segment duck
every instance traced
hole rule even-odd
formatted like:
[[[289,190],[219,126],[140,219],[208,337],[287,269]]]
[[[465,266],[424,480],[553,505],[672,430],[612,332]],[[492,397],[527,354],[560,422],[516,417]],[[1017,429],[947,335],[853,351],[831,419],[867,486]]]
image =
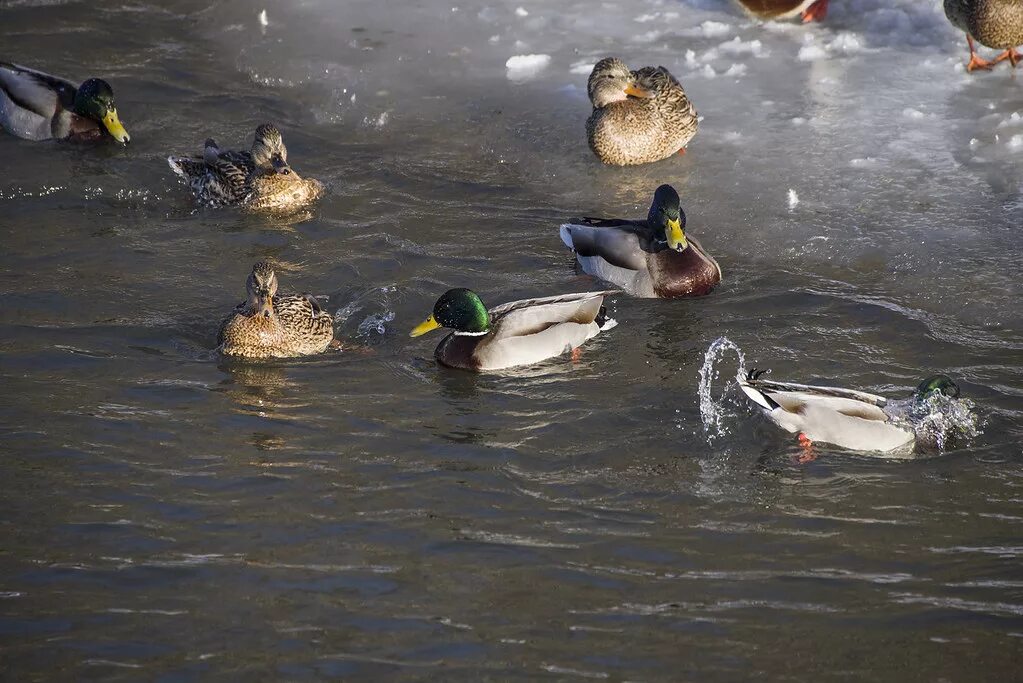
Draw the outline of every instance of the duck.
[[[762,379],[765,370],[753,370],[736,378],[742,391],[774,424],[791,433],[798,433],[800,445],[807,447],[816,442],[823,442],[851,450],[885,452],[907,451],[918,445],[925,447],[932,446],[923,434],[918,436],[908,418],[912,409],[936,392],[958,399],[961,390],[948,375],[937,374],[924,379],[908,399],[895,400],[856,390]]]
[[[123,144],[127,144],[131,138],[119,119],[111,86],[104,79],[90,78],[77,87],[65,79],[12,63],[0,61],[0,126],[13,135],[24,139],[36,141],[54,139],[74,141],[98,140],[108,136]]]
[[[995,64],[1008,59],[1013,68],[1023,59],[1023,55],[1014,49],[1023,43],[1023,3],[1018,0],[944,0],[944,9],[946,16],[955,27],[965,32],[970,52],[970,59],[966,66],[968,73],[977,70],[991,70]],[[975,52],[974,39],[987,47],[1004,50],[992,62],[981,58]]]
[[[247,300],[238,305],[222,323],[218,337],[218,349],[223,355],[257,359],[294,357],[321,353],[332,347],[337,348],[341,345],[335,340],[332,315],[324,310],[315,298],[309,294],[277,296],[278,282],[273,265],[266,260],[255,263],[246,281]]]
[[[680,84],[664,66],[645,67],[633,72],[618,58],[610,57],[598,61],[588,78],[587,91],[594,109],[586,123],[587,140],[593,153],[605,164],[619,166],[637,165],[657,161],[685,151],[685,147],[697,133],[699,115]]]
[[[583,272],[618,286],[633,296],[648,298],[675,298],[707,295],[721,280],[721,268],[697,240],[686,234],[686,215],[681,206],[678,193],[671,185],[665,184],[656,189],[646,220],[582,218],[560,226],[560,236],[565,245],[572,249]]]
[[[737,0],[746,12],[762,20],[783,20],[792,18],[799,15],[803,23],[825,20],[827,13],[829,0]]]
[[[607,316],[603,303],[604,297],[616,292],[602,291],[567,294],[514,301],[497,306],[488,310],[477,293],[468,288],[455,288],[447,291],[438,299],[431,314],[410,332],[410,337],[418,337],[441,327],[453,330],[436,346],[435,357],[440,364],[452,368],[481,372],[537,363],[570,351],[574,354],[581,345],[598,334],[615,326],[616,322]]]
[[[212,207],[238,206],[254,210],[296,210],[320,198],[325,188],[318,180],[301,178],[287,162],[287,150],[279,129],[272,123],[264,123],[256,128],[251,151],[222,150],[212,138],[206,139],[202,157],[169,156],[168,161],[171,168],[187,182],[201,205]]]

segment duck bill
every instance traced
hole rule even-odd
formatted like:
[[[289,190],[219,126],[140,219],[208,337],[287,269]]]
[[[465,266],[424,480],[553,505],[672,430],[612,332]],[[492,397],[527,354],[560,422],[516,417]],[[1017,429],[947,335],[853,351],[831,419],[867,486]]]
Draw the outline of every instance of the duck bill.
[[[274,155],[271,159],[271,164],[274,170],[278,174],[287,175],[291,173],[290,167],[284,159],[279,155]]]
[[[272,318],[274,313],[272,297],[263,297],[259,299],[258,315],[268,319]]]
[[[634,83],[630,83],[625,89],[625,93],[628,95],[639,98],[649,98],[653,97],[653,93],[649,90],[645,89]]]
[[[431,314],[428,318],[414,328],[410,333],[410,337],[417,337],[425,334],[435,329],[442,327],[441,324],[436,321],[435,317]]]
[[[130,141],[130,136],[119,120],[116,109],[111,108],[103,118],[102,123],[111,136],[120,143],[127,143]]]
[[[669,247],[677,251],[684,251],[688,246],[688,242],[682,229],[680,220],[672,220],[668,219],[666,226],[666,236]]]

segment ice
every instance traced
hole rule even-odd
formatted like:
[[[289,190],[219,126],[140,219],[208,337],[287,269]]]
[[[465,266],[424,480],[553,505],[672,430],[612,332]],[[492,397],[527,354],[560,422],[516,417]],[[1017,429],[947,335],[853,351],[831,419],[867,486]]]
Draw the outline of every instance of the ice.
[[[521,17],[525,17],[529,15],[528,11],[522,7],[516,7],[515,12],[516,16]]]
[[[790,210],[795,208],[799,203],[799,199],[798,195],[795,190],[790,188],[787,195],[788,201],[788,206]]]
[[[727,35],[731,32],[731,27],[729,24],[721,22],[708,20],[703,22],[700,26],[702,35],[707,38],[712,38]]]
[[[530,54],[528,55],[517,55],[510,58],[506,61],[505,65],[507,69],[508,78],[512,80],[524,80],[534,77],[546,68],[549,64],[551,60],[551,56],[547,54]]]

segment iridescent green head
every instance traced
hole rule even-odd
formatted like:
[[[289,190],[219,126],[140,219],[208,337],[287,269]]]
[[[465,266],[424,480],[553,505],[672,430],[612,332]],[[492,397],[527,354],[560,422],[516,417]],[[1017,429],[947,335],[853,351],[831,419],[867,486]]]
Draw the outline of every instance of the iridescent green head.
[[[433,312],[426,320],[411,331],[409,336],[416,337],[440,327],[452,328],[457,333],[472,335],[481,335],[490,331],[490,316],[480,297],[470,289],[456,288],[448,291],[439,298],[434,307]]]
[[[73,107],[75,113],[101,123],[110,135],[119,142],[126,143],[130,142],[130,137],[118,118],[112,90],[109,84],[101,79],[87,79],[76,91]]]
[[[960,389],[950,377],[940,374],[925,378],[917,387],[915,394],[918,399],[924,399],[935,392],[939,392],[947,396],[954,398],[958,398],[960,394]]]
[[[689,246],[684,231],[686,223],[686,216],[681,207],[679,195],[672,186],[666,184],[657,188],[647,218],[648,224],[661,230],[670,248],[679,251],[683,251]]]

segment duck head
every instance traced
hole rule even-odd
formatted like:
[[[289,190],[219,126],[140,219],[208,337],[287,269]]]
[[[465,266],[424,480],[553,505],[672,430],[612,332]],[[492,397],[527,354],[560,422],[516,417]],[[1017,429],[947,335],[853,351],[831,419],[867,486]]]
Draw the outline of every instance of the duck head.
[[[265,172],[290,176],[293,172],[287,162],[287,149],[283,142],[282,134],[273,123],[266,123],[256,127],[254,142],[250,151],[256,167]]]
[[[438,299],[430,316],[410,332],[410,337],[417,337],[440,327],[452,328],[456,334],[478,336],[486,334],[490,329],[490,316],[480,297],[472,290],[464,288],[450,289]]]
[[[915,392],[915,397],[919,400],[925,399],[934,392],[939,392],[952,398],[958,398],[960,395],[960,388],[948,375],[938,374],[924,379],[918,386]]]
[[[259,261],[253,268],[247,280],[248,306],[253,315],[261,316],[267,319],[274,318],[273,298],[277,292],[278,284],[275,273],[271,265],[265,261]]]
[[[101,123],[107,132],[117,141],[126,144],[131,140],[129,135],[119,120],[114,102],[112,89],[106,81],[94,78],[86,80],[76,91],[73,107],[75,113]]]
[[[680,252],[685,250],[689,245],[685,235],[686,216],[681,207],[679,195],[672,186],[666,184],[657,188],[647,218],[648,224],[663,232],[665,240],[670,248]]]
[[[634,75],[619,58],[604,58],[596,64],[590,74],[587,87],[590,100],[594,107],[599,109],[611,103],[627,100],[629,96],[644,98],[652,97],[653,93],[637,84]]]

